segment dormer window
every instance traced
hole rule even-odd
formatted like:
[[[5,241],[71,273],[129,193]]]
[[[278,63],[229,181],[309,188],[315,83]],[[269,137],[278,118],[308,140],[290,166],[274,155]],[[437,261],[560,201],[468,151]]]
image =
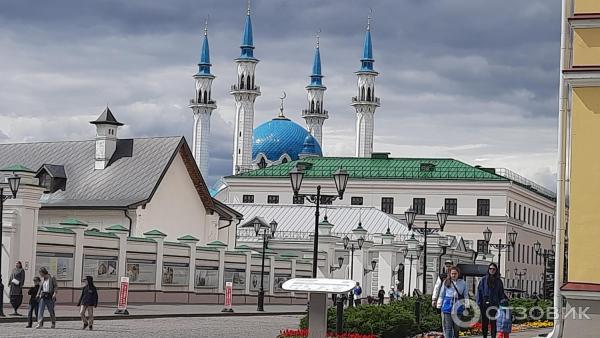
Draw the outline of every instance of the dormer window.
[[[435,171],[436,166],[434,165],[436,164],[428,163],[421,163],[420,166],[420,171],[423,172],[431,172]]]
[[[66,182],[67,178],[64,166],[60,165],[44,164],[36,173],[35,177],[39,179],[39,184],[45,188],[45,193],[53,193],[59,190],[66,190]]]

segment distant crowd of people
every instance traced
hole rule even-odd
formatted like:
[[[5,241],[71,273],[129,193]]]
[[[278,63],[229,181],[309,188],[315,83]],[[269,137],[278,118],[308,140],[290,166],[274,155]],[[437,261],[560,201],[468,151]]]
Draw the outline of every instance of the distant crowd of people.
[[[33,286],[28,289],[28,319],[27,328],[41,328],[44,324],[44,313],[46,309],[49,314],[51,322],[51,328],[56,328],[56,323],[55,304],[58,291],[58,285],[55,277],[51,275],[45,267],[39,269],[39,276],[33,277]],[[94,284],[92,276],[86,276],[85,285],[83,288],[77,305],[80,309],[80,314],[83,326],[82,329],[86,329],[93,330],[93,310],[98,304],[98,294],[97,289]],[[26,276],[21,262],[19,260],[10,276],[9,281],[9,295],[10,303],[14,310],[12,316],[21,316],[18,311],[23,302],[23,287]],[[36,323],[34,327],[34,317]]]

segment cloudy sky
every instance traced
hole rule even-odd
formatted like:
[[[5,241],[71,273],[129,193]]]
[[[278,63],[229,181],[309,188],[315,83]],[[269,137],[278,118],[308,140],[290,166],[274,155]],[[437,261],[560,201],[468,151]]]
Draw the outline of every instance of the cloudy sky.
[[[397,157],[451,157],[482,166],[505,167],[554,189],[556,150],[557,101],[560,24],[560,2],[544,0],[422,0],[322,1],[254,0],[252,4],[255,56],[260,59],[255,82],[261,86],[262,96],[257,99],[255,125],[277,115],[281,90],[287,91],[286,115],[304,126],[299,113],[306,105],[305,89],[312,62],[315,32],[321,28],[321,51],[326,92],[325,105],[331,116],[324,126],[323,148],[326,156],[353,156],[355,113],[349,102],[356,90],[356,77],[369,7],[373,9],[372,29],[378,94],[382,103],[376,114],[374,148]],[[210,15],[209,33],[214,79],[213,96],[219,105],[212,118],[210,182],[230,173],[234,103],[227,90],[235,81],[234,58],[238,56],[246,4],[244,0],[106,1],[19,1],[3,1],[0,17],[0,142],[13,142],[94,138],[94,129],[87,122],[99,115],[107,103],[124,126],[121,137],[184,135],[191,141],[192,115],[187,103],[194,93],[193,75],[196,71],[205,18]]]

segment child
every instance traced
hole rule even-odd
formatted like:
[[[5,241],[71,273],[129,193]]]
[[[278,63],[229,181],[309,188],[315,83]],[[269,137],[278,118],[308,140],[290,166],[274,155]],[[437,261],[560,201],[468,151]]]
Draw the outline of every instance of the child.
[[[500,301],[500,306],[497,313],[497,338],[509,338],[509,333],[511,333],[512,325],[512,312],[507,300],[505,299]]]
[[[29,301],[28,316],[28,323],[27,328],[31,328],[33,321],[33,316],[35,312],[36,322],[38,318],[38,311],[39,303],[37,297],[40,285],[41,279],[37,276],[33,278],[34,286],[29,289],[28,294],[30,297]]]

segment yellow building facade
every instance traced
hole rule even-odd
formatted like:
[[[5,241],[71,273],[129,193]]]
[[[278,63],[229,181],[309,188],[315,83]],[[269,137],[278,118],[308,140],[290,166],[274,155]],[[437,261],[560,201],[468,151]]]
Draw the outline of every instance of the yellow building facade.
[[[560,147],[565,170],[564,191],[566,216],[562,221],[567,247],[567,280],[557,279],[560,286],[560,293],[566,302],[567,308],[574,307],[578,312],[588,307],[583,318],[567,317],[562,324],[562,335],[556,333],[555,337],[600,337],[600,226],[600,0],[566,0],[563,14],[561,104],[561,138],[565,147]]]

